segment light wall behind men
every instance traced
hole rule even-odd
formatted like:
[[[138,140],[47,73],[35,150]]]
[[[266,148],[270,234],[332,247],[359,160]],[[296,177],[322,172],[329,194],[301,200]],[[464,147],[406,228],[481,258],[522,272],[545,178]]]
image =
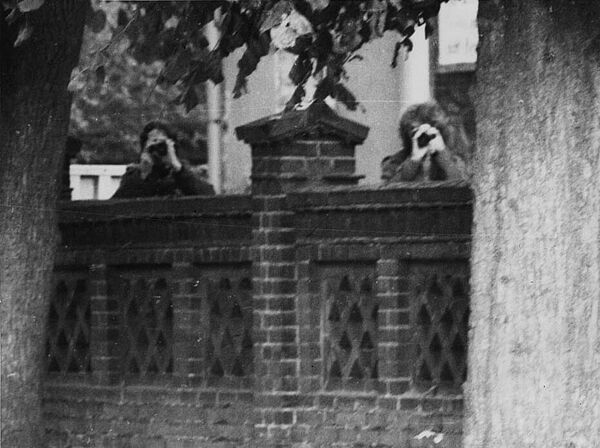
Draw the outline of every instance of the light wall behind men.
[[[392,33],[386,33],[384,38],[365,45],[360,52],[364,59],[351,62],[347,67],[350,78],[348,85],[364,107],[364,111],[348,112],[342,104],[336,108],[339,113],[370,127],[369,137],[357,152],[357,172],[366,176],[364,182],[375,183],[379,177],[379,160],[398,149],[400,142],[397,130],[399,115],[409,103],[430,98],[427,45],[419,42],[425,51],[419,52],[418,62],[424,67],[415,67],[417,57],[400,62],[399,67],[392,68],[391,63],[394,46],[397,39]],[[260,62],[257,72],[250,77],[248,85],[249,93],[238,99],[231,98],[230,88],[226,88],[226,121],[228,125],[223,140],[224,187],[226,191],[241,191],[248,185],[250,169],[250,150],[246,144],[237,141],[234,131],[237,126],[279,111],[282,105],[282,96],[291,89],[280,79],[289,72],[291,58],[280,55],[269,55]],[[231,86],[235,80],[237,54],[225,62],[226,86]],[[407,90],[402,88],[403,84],[410,86]],[[412,78],[413,85],[404,77]],[[421,48],[415,48],[414,56]],[[416,75],[417,69],[421,75]]]

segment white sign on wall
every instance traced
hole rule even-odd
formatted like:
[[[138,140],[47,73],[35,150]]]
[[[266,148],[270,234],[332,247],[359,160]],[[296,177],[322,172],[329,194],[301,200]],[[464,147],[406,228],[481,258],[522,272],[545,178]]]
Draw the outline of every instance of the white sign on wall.
[[[438,18],[439,47],[438,67],[439,71],[463,71],[474,70],[477,59],[478,30],[477,23],[477,16],[478,0],[451,0],[447,3],[443,3]]]

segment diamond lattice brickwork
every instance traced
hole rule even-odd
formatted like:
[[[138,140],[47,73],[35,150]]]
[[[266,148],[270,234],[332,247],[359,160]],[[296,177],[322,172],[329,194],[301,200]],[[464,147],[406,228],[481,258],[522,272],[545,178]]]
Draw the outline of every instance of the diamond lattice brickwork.
[[[120,304],[121,314],[121,345],[122,368],[125,376],[146,377],[154,377],[173,373],[173,306],[170,288],[164,272],[131,270],[122,272],[111,276],[110,294],[115,294]]]
[[[230,272],[222,275],[213,275],[207,282],[207,307],[209,327],[206,355],[208,372],[210,376],[219,378],[228,377],[244,377],[253,374],[252,307],[252,283],[250,278]]]
[[[91,314],[89,292],[87,279],[80,274],[60,272],[55,274],[54,285],[54,293],[51,300],[48,318],[47,349],[47,371],[53,373],[85,373],[91,371],[90,352],[90,336]]]
[[[416,382],[426,386],[435,385],[444,385],[459,388],[466,379],[467,367],[466,363],[469,308],[468,266],[466,262],[456,261],[445,263],[415,264],[411,270],[411,292],[414,318],[417,330],[416,336],[417,356],[414,374]]]
[[[325,377],[328,388],[370,388],[378,377],[377,364],[377,319],[378,309],[376,300],[373,269],[359,267],[349,270],[340,268],[338,273],[331,273],[324,281],[323,289],[325,312],[324,318],[325,342],[324,349],[326,368]]]

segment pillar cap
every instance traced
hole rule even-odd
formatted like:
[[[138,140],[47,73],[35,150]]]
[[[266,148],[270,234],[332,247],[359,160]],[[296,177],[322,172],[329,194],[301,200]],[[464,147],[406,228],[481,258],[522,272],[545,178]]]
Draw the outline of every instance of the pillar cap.
[[[333,136],[354,144],[360,144],[364,142],[369,131],[368,127],[349,119],[340,116],[322,101],[316,101],[304,110],[296,110],[275,114],[249,123],[236,128],[237,138],[251,144],[273,142],[291,139],[302,136],[312,135],[316,137]]]

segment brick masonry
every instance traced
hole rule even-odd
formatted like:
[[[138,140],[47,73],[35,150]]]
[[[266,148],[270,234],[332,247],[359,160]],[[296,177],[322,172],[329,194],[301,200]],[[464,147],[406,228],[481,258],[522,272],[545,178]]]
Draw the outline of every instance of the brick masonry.
[[[335,169],[337,156],[353,161],[355,143],[340,124],[308,121],[309,132],[298,126],[299,135],[285,134],[285,143],[254,143],[256,184],[252,195],[212,198],[154,199],[63,204],[60,222],[62,242],[55,273],[57,284],[80,286],[53,290],[52,299],[61,311],[50,328],[49,359],[60,355],[61,365],[48,373],[44,405],[49,444],[55,447],[449,447],[460,447],[463,408],[460,383],[444,381],[444,362],[455,372],[462,372],[455,339],[466,330],[465,310],[438,310],[435,304],[457,295],[449,278],[467,271],[470,248],[471,196],[468,187],[455,184],[396,185],[377,188],[352,187],[352,176],[343,188],[323,181],[323,171],[307,169],[310,158],[328,157],[328,170]],[[417,364],[425,359],[433,371],[430,379],[420,376]],[[343,174],[353,174],[352,163],[337,165]],[[76,308],[89,300],[89,314]],[[90,359],[89,368],[71,359]],[[431,437],[415,438],[424,431],[432,431]]]

